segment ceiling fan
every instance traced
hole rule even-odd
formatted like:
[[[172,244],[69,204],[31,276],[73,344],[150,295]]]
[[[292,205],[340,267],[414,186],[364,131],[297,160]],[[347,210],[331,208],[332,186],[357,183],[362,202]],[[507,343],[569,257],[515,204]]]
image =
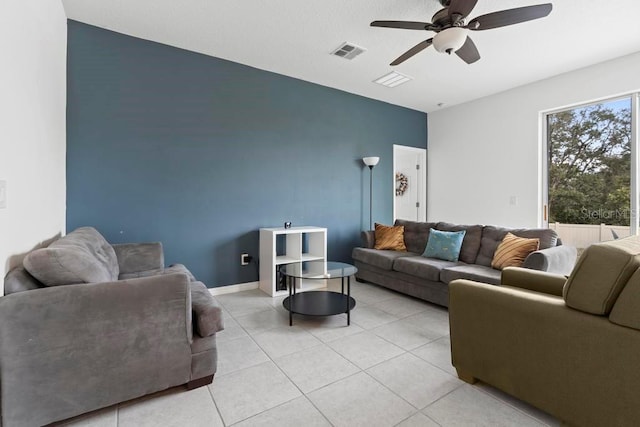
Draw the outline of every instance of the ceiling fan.
[[[433,31],[437,33],[434,37],[419,43],[393,61],[390,65],[397,65],[405,61],[433,44],[435,49],[439,52],[454,53],[468,64],[476,62],[481,58],[474,43],[468,35],[468,31],[481,31],[520,23],[545,17],[552,11],[552,4],[548,3],[505,10],[490,13],[476,17],[465,24],[465,19],[471,12],[476,5],[478,0],[438,0],[443,8],[434,14],[431,22],[399,21],[373,21],[370,25],[374,27]]]

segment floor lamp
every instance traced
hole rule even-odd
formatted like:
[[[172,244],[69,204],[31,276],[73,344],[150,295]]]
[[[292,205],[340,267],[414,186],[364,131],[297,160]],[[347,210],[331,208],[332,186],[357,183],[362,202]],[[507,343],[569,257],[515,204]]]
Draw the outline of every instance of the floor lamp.
[[[370,230],[373,230],[372,211],[372,171],[374,166],[377,165],[380,159],[379,157],[365,157],[362,159],[365,165],[369,167],[370,171],[370,204]]]

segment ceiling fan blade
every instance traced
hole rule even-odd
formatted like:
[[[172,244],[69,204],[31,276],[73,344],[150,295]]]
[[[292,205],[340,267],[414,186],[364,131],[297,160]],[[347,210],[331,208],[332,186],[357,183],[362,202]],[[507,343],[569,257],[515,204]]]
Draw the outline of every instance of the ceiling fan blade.
[[[545,17],[552,11],[552,3],[543,4],[524,7],[500,11],[479,16],[470,21],[466,27],[471,30],[486,30],[516,24]]]
[[[466,18],[476,5],[478,0],[451,0],[448,11],[450,17],[454,15],[459,15],[461,19]]]
[[[457,56],[464,60],[468,64],[472,64],[480,59],[480,55],[474,43],[470,37],[468,37],[462,47],[455,52]]]
[[[421,30],[425,30],[427,26],[433,25],[425,22],[405,21],[373,21],[369,26],[376,27],[395,28],[400,29]]]
[[[432,44],[433,39],[431,38],[419,43],[410,49],[393,61],[390,65],[394,66],[398,65],[420,52],[428,47]]]

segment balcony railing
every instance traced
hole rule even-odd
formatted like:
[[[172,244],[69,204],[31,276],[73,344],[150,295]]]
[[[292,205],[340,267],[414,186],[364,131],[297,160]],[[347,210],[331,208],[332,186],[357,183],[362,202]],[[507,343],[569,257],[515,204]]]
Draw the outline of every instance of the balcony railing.
[[[591,244],[630,236],[631,232],[629,226],[617,226],[602,224],[598,225],[584,224],[572,224],[550,223],[548,228],[554,229],[562,240],[563,244],[580,248],[585,248]]]

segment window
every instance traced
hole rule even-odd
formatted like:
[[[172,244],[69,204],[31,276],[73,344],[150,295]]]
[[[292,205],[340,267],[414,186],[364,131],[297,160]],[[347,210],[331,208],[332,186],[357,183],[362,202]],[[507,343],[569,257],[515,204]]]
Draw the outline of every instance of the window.
[[[546,177],[544,208],[545,221],[549,227],[555,229],[566,244],[582,248],[592,243],[625,237],[638,232],[637,206],[638,202],[638,172],[637,104],[638,94],[633,94],[625,97],[608,100],[545,114],[546,122]]]

